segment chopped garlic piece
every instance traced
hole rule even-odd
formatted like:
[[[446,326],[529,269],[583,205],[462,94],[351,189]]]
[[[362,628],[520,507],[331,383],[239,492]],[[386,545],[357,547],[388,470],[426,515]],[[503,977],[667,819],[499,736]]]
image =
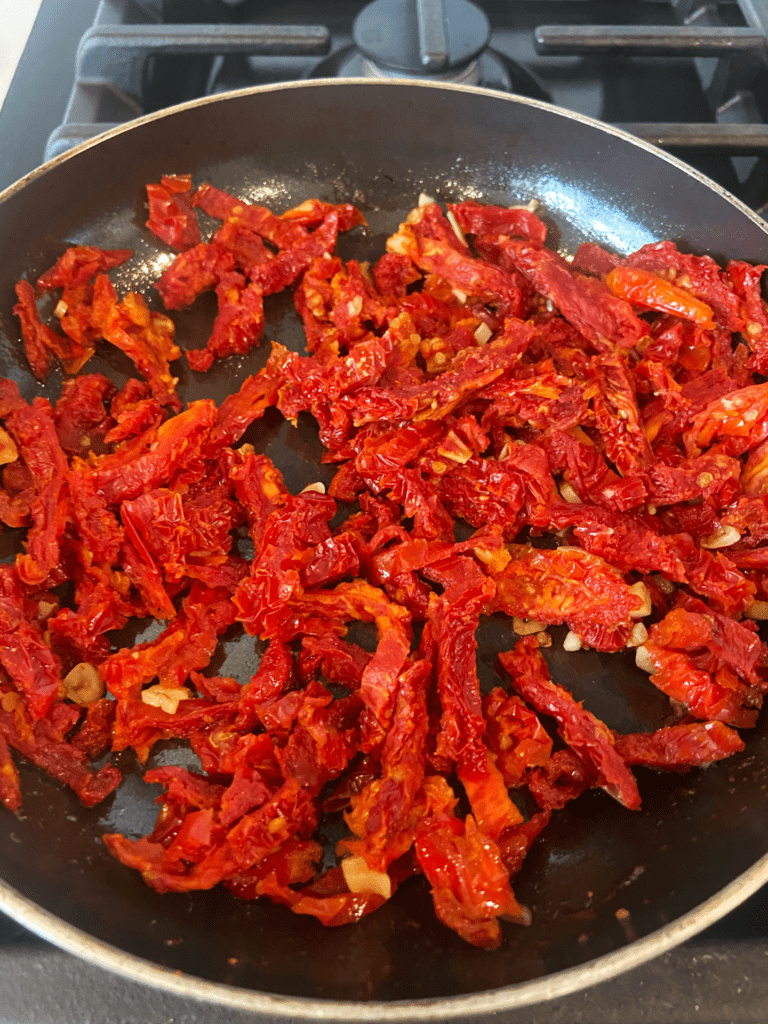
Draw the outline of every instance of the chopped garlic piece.
[[[633,627],[626,644],[626,648],[635,648],[645,643],[648,638],[648,632],[644,624],[639,620]]]
[[[573,631],[569,631],[566,636],[563,642],[563,649],[568,652],[574,652],[580,650],[582,647],[582,642],[579,636]]]
[[[648,651],[646,647],[642,645],[637,647],[636,652],[635,661],[638,668],[645,672],[652,674],[655,670],[655,668]]]
[[[323,494],[327,493],[326,492],[326,488],[324,484],[320,481],[311,483],[304,487],[301,493],[310,492],[315,492]]]
[[[647,586],[641,581],[629,587],[631,593],[637,596],[642,602],[639,608],[630,612],[630,618],[636,619],[640,619],[650,614],[652,610],[652,601]]]
[[[457,288],[452,288],[452,293],[459,303],[463,305],[466,304],[468,294]]]
[[[355,856],[350,856],[341,861],[341,866],[347,886],[351,892],[356,893],[370,892],[379,894],[385,899],[389,899],[392,894],[391,880],[387,872],[379,872],[371,870],[363,857]]]
[[[435,202],[435,200],[424,192],[419,194],[418,201],[418,206],[423,207],[431,204]]]
[[[445,438],[438,448],[438,453],[445,458],[458,463],[464,464],[472,458],[474,452],[453,430],[449,430]]]
[[[452,211],[448,210],[447,214],[447,218],[450,223],[457,238],[464,245],[466,245],[466,238],[455,216]]]
[[[92,664],[85,661],[74,666],[62,681],[64,696],[80,705],[85,706],[98,700],[104,695],[105,687],[97,668]]]
[[[161,684],[157,684],[142,691],[141,698],[144,703],[161,709],[170,714],[175,714],[178,708],[179,703],[191,697],[190,691],[184,687],[166,687]]]
[[[566,502],[575,504],[580,503],[580,499],[577,493],[571,484],[566,481],[562,481],[559,486],[559,491],[561,496]]]
[[[478,327],[474,333],[475,339],[479,345],[485,345],[492,336],[493,332],[487,324],[483,322]]]
[[[700,541],[701,547],[708,549],[717,549],[730,546],[740,540],[741,534],[732,526],[723,526],[708,537]]]
[[[518,617],[513,617],[513,629],[518,636],[524,636],[538,633],[546,629],[546,624],[534,620],[530,620]]]
[[[405,256],[409,255],[409,242],[403,233],[396,233],[387,240],[387,252]]]

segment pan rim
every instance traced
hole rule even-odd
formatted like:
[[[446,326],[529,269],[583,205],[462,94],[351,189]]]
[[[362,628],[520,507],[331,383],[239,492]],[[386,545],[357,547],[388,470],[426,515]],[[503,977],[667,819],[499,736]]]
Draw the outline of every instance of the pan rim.
[[[565,118],[579,122],[610,135],[620,138],[670,164],[715,192],[745,215],[757,226],[768,234],[768,221],[711,178],[661,148],[618,127],[576,111],[572,111],[555,104],[514,94],[497,92],[478,86],[434,82],[415,78],[379,79],[351,78],[322,78],[254,86],[198,98],[171,106],[121,124],[79,144],[35,168],[0,193],[0,205],[26,185],[43,176],[59,165],[104,142],[157,120],[169,118],[178,113],[204,106],[267,93],[308,89],[363,87],[376,89],[383,88],[407,89],[416,87],[434,91],[463,93],[544,110]]]
[[[200,1003],[277,1017],[308,1021],[371,1022],[438,1022],[463,1016],[488,1015],[557,999],[611,979],[662,955],[716,922],[768,883],[768,852],[723,888],[683,916],[618,950],[570,968],[532,980],[478,993],[413,1000],[373,1001],[346,1001],[286,996],[209,981],[163,967],[97,939],[46,910],[0,879],[0,910],[43,939],[89,963],[123,977]],[[411,89],[415,87],[442,92],[457,92],[532,107],[578,122],[629,143],[661,159],[716,193],[768,235],[768,222],[717,183],[678,158],[620,128],[551,103],[505,93],[495,93],[479,87],[410,79],[325,78],[250,87],[184,102],[124,123],[80,144],[39,166],[0,193],[0,206],[27,185],[88,150],[141,126],[191,109],[272,92],[351,87]]]
[[[385,1022],[392,1024],[432,1024],[467,1016],[480,1017],[551,1001],[600,984],[640,966],[670,951],[723,918],[768,882],[768,852],[761,859],[702,904],[663,927],[612,952],[567,969],[528,981],[478,993],[410,1000],[344,1001],[281,995],[214,982],[160,966],[93,937],[42,908],[0,879],[0,910],[44,940],[98,968],[109,971],[129,980],[163,990],[173,995],[211,1005],[292,1020],[347,1024]]]

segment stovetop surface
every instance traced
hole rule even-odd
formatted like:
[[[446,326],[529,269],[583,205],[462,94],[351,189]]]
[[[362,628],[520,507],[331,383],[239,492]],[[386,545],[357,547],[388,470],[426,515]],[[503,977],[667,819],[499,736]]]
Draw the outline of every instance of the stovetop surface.
[[[567,1022],[661,1024],[684,1022],[755,1024],[768,1019],[768,886],[715,925],[678,948],[611,981],[539,1006],[497,1015],[498,1024],[558,1024]],[[664,0],[613,3],[588,0],[518,0],[513,4],[489,0],[482,4],[492,23],[494,48],[517,59],[544,86],[553,102],[608,122],[708,120],[712,118],[691,59],[634,58],[629,60],[538,56],[533,45],[533,28],[542,23],[674,24],[672,5]],[[256,1018],[240,1011],[223,1010],[153,990],[107,973],[55,948],[0,914],[0,1024],[243,1024]],[[75,53],[80,37],[93,22],[98,0],[42,0],[40,14],[0,114],[0,189],[42,163],[47,138],[62,119],[72,83]],[[238,5],[209,0],[166,0],[177,16],[194,11],[198,20],[215,20],[214,12],[225,11],[231,20],[278,24],[326,24],[332,33],[331,60],[351,43],[350,24],[363,3],[335,0],[330,4],[248,0]],[[241,57],[228,57],[218,63],[212,87],[216,91],[277,80],[310,76],[319,59],[253,62]],[[740,180],[740,168],[725,157],[700,156],[690,161],[757,208],[768,199],[765,182]],[[717,8],[728,24],[743,25],[736,3],[724,3]],[[141,19],[142,8],[126,0],[129,16]],[[149,90],[147,111],[161,105]],[[40,67],[46,67],[45,87],[41,87]]]

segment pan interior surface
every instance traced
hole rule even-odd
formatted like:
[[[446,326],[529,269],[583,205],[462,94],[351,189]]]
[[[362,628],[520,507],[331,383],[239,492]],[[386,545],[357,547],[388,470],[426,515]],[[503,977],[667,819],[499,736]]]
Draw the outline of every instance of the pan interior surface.
[[[418,879],[404,884],[389,903],[356,925],[332,930],[266,902],[240,902],[223,890],[161,897],[109,855],[99,836],[117,830],[136,837],[151,830],[159,787],[146,786],[130,753],[117,757],[126,782],[106,803],[90,810],[28,763],[20,766],[24,802],[21,815],[0,815],[0,876],[9,890],[60,919],[64,930],[47,936],[68,946],[67,928],[77,929],[118,952],[111,960],[100,945],[93,959],[130,974],[136,958],[185,976],[194,995],[196,978],[223,987],[199,989],[201,997],[226,1000],[237,989],[239,1005],[296,1017],[326,1014],[318,1000],[354,1003],[442,1000],[442,1016],[471,1011],[461,997],[500,989],[498,1009],[543,997],[541,979],[609,957],[618,970],[631,965],[631,946],[717,899],[717,894],[749,869],[751,891],[768,878],[768,863],[753,869],[768,850],[768,727],[764,720],[747,735],[745,752],[717,765],[681,776],[638,771],[643,809],[627,812],[602,792],[587,793],[558,814],[534,847],[514,887],[534,916],[531,927],[505,926],[505,943],[492,953],[470,947],[435,920],[427,887]],[[25,371],[12,310],[15,280],[39,275],[72,243],[134,248],[134,258],[112,275],[119,291],[148,291],[166,252],[146,231],[143,186],[163,174],[186,173],[279,211],[311,197],[357,204],[370,227],[340,240],[342,258],[374,259],[422,191],[441,202],[471,199],[508,205],[538,200],[552,247],[571,253],[580,241],[594,241],[620,254],[668,237],[687,251],[768,263],[768,235],[755,217],[704,179],[642,144],[542,104],[476,90],[393,83],[317,83],[249,91],[185,106],[116,133],[55,162],[0,197],[0,375],[16,378],[25,395],[57,395],[57,379],[41,388]],[[650,729],[662,724],[667,708],[628,653],[611,656],[588,651],[565,656],[554,630],[553,676],[614,729]],[[193,374],[182,360],[175,366],[183,401],[212,396],[218,403],[265,363],[270,339],[300,350],[303,337],[288,296],[276,296],[267,302],[265,340],[257,351],[219,363],[208,374]],[[269,414],[245,438],[275,460],[291,490],[331,477],[312,422],[300,419],[296,428]],[[482,685],[495,686],[494,655],[515,643],[510,621],[486,619],[478,636]],[[262,650],[252,638],[233,636],[213,670],[248,680]],[[181,346],[204,344],[214,307],[204,301],[175,317]],[[132,370],[119,354],[103,353],[87,366],[122,385]],[[185,763],[183,747],[157,749],[149,764]],[[9,530],[0,536],[3,561],[12,557],[17,538]],[[266,1007],[260,993],[291,997]],[[23,918],[10,895],[4,907]]]

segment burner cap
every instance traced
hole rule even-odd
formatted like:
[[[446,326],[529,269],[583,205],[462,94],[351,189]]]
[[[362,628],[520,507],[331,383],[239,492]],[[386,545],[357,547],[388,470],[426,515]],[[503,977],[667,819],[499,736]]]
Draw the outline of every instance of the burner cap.
[[[459,69],[478,57],[488,45],[490,38],[490,24],[484,12],[466,0],[375,0],[360,12],[353,25],[353,39],[359,50],[376,65],[402,74],[422,75]]]

